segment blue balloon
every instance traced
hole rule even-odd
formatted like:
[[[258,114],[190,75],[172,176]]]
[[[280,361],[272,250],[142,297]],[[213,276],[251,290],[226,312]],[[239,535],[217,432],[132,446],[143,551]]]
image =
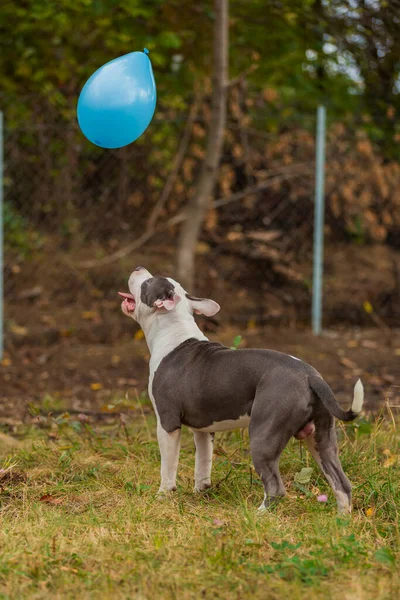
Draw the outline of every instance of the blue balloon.
[[[133,52],[108,62],[96,71],[87,81],[82,90],[78,100],[77,115],[79,125],[83,133],[93,144],[105,148],[120,148],[133,142],[144,132],[152,120],[156,103],[156,89],[154,77],[150,60],[146,49],[142,52]]]

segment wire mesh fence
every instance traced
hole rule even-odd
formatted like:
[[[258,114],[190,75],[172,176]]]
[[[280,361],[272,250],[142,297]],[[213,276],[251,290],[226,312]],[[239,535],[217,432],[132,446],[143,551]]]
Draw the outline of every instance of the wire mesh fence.
[[[169,258],[174,247],[178,228],[174,223],[193,191],[203,157],[207,126],[206,106],[197,113],[156,121],[140,142],[116,151],[102,150],[86,142],[74,122],[38,118],[18,127],[12,126],[5,115],[4,172],[5,289],[6,315],[12,323],[18,321],[18,306],[26,301],[43,303],[43,298],[60,308],[75,303],[84,290],[105,299],[112,297],[121,278],[121,270],[133,265],[135,253],[124,251],[133,241],[144,238],[143,253],[156,239],[159,250],[168,245]],[[199,245],[199,287],[207,291],[207,276],[202,270],[205,264],[223,271],[223,277],[235,289],[246,285],[254,295],[277,295],[284,299],[282,313],[288,304],[294,305],[299,321],[309,321],[312,256],[315,140],[313,131],[299,128],[274,132],[263,131],[260,122],[235,114],[231,107],[218,181]],[[391,324],[397,318],[400,283],[398,252],[400,245],[400,164],[382,162],[365,135],[335,125],[330,130],[327,142],[326,195],[327,204],[325,226],[326,246],[325,314],[333,321],[369,322],[364,306],[370,306]],[[103,269],[95,265],[115,255],[116,259]],[[371,269],[379,260],[380,276],[371,277]],[[158,229],[149,228],[156,210]],[[263,314],[268,313],[268,302]]]

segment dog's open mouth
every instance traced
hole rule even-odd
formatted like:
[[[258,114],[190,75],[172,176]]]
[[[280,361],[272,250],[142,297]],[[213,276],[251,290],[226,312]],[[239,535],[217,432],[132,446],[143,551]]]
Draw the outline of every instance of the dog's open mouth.
[[[133,313],[135,309],[136,303],[135,305],[135,300],[132,294],[120,292],[117,293],[120,295],[123,299],[124,297],[124,303],[123,301],[124,306],[127,311],[128,312]]]

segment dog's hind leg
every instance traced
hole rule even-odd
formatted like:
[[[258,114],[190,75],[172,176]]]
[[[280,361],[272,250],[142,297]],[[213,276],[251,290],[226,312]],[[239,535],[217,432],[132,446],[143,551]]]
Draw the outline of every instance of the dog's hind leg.
[[[159,489],[159,493],[176,490],[176,478],[179,458],[181,434],[181,430],[177,429],[169,434],[164,428],[158,420],[157,429],[157,435],[161,456],[161,484]]]
[[[251,453],[255,469],[261,478],[264,486],[264,499],[259,510],[266,509],[274,500],[284,496],[286,492],[279,470],[279,460],[282,452],[292,436],[294,436],[309,419],[312,412],[307,401],[308,388],[302,389],[297,382],[283,377],[278,385],[271,385],[267,378],[262,381],[257,392],[252,409],[249,429]]]
[[[213,446],[214,434],[200,431],[193,431],[196,450],[195,461],[195,491],[199,492],[209,488],[211,485],[211,475],[213,452]]]
[[[331,416],[329,426],[325,423],[316,423],[316,430],[314,435],[307,437],[304,441],[326,478],[332,488],[336,498],[338,510],[339,514],[346,514],[351,513],[351,485],[343,470],[338,454],[338,448],[334,421]]]
[[[253,415],[253,410],[249,429],[250,439],[250,446],[253,463],[256,471],[262,480],[264,488],[264,499],[258,510],[267,509],[272,502],[285,495],[286,491],[279,470],[279,462],[280,456],[291,436],[282,436],[282,430],[274,423],[270,421],[268,423],[257,421],[257,415]]]

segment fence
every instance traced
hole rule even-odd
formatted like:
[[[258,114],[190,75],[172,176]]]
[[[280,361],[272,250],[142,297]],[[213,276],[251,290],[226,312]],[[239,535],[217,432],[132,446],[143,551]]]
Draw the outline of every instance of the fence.
[[[40,119],[17,128],[9,126],[5,115],[4,156],[4,288],[6,323],[13,328],[24,327],[24,317],[19,308],[28,302],[57,305],[59,310],[88,293],[105,301],[112,297],[132,262],[132,254],[124,251],[134,240],[147,239],[151,248],[148,224],[167,183],[171,188],[158,218],[162,233],[153,232],[158,245],[168,241],[173,246],[177,231],[172,219],[183,210],[194,185],[204,152],[207,112],[207,106],[191,119],[188,136],[186,116],[154,122],[150,131],[140,142],[118,151],[105,151],[86,143],[74,123]],[[231,110],[215,199],[207,217],[198,254],[208,256],[207,262],[221,265],[227,256],[251,265],[252,275],[248,283],[255,297],[260,293],[277,295],[284,305],[293,304],[300,321],[309,322],[312,255],[314,191],[314,132],[299,129],[274,133],[263,131],[255,120],[239,118]],[[363,307],[366,301],[388,321],[397,317],[396,258],[398,254],[400,224],[389,206],[398,207],[399,164],[382,164],[365,136],[336,127],[331,129],[327,147],[327,208],[325,230],[327,241],[327,282],[330,287],[343,276],[343,289],[350,281],[350,288],[336,303],[327,295],[327,321],[335,321],[345,304],[351,306],[341,318],[360,323],[369,321]],[[355,278],[352,262],[356,265],[363,250],[376,262],[371,248],[380,247],[383,277],[372,282],[364,274],[352,289]],[[350,260],[333,262],[332,248],[349,250]],[[176,154],[182,156],[174,177],[170,179]],[[113,256],[124,256],[124,260],[107,261]],[[241,282],[232,281],[232,290]],[[235,270],[228,270],[227,281]]]

